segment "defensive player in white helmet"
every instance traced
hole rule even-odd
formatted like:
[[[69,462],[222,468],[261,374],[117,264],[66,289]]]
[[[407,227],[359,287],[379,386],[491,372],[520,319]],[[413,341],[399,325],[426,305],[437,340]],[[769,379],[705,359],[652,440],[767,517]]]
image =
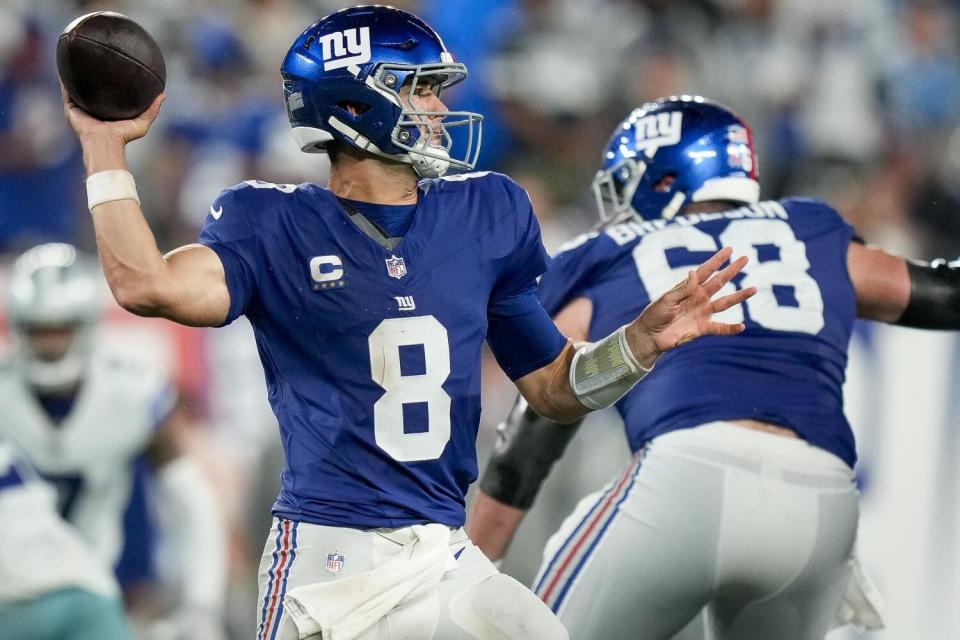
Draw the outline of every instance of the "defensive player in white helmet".
[[[144,356],[98,341],[98,324],[104,308],[103,284],[96,262],[65,244],[44,244],[27,251],[14,264],[10,277],[7,310],[12,345],[9,357],[0,364],[0,403],[5,409],[0,431],[17,444],[43,476],[57,488],[60,512],[92,546],[98,560],[106,567],[116,568],[124,546],[123,516],[132,496],[137,461],[155,471],[155,495],[160,509],[177,528],[159,532],[169,543],[181,568],[170,573],[188,578],[178,580],[174,620],[185,629],[175,637],[202,637],[219,632],[225,574],[224,527],[209,483],[191,458],[179,454],[179,447],[167,423],[174,407],[175,393],[167,373]]]
[[[129,640],[133,637],[126,623],[117,585],[109,569],[70,525],[56,513],[56,492],[41,478],[11,443],[0,436],[0,636],[5,640]]]

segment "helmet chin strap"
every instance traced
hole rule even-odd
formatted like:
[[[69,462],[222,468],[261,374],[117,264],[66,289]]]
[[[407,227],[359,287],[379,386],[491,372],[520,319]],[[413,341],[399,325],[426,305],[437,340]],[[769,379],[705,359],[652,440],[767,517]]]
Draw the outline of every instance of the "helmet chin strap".
[[[666,220],[672,220],[680,210],[687,198],[685,193],[678,191],[671,199],[669,203],[664,208],[662,212],[662,217]]]
[[[449,168],[450,164],[449,153],[446,148],[437,145],[419,144],[416,147],[408,152],[409,161],[417,174],[423,178],[435,178],[443,176]]]

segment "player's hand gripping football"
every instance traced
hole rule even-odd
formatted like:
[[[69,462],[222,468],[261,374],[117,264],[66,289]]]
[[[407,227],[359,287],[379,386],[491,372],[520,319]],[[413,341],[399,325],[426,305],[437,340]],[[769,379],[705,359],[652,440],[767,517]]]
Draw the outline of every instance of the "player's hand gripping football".
[[[696,269],[689,272],[688,277],[649,305],[627,330],[627,338],[633,353],[641,357],[641,364],[648,367],[661,353],[705,335],[732,335],[742,332],[745,327],[743,323],[724,323],[714,321],[712,316],[744,301],[756,293],[756,287],[750,287],[714,299],[715,295],[748,264],[746,256],[736,259],[725,268],[718,270],[731,256],[733,249],[726,247],[715,254]]]
[[[92,116],[77,105],[69,96],[61,83],[65,116],[80,140],[84,142],[96,138],[114,139],[124,145],[129,142],[143,137],[159,113],[162,104],[165,99],[166,93],[159,94],[148,109],[135,118],[127,120],[109,121],[102,121]]]

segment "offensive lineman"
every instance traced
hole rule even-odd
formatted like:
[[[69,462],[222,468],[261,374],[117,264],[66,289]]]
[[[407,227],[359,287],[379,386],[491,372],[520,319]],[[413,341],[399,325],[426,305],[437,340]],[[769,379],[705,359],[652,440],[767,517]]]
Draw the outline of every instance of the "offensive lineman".
[[[430,27],[409,13],[378,5],[344,9],[316,22],[295,41],[282,65],[285,102],[295,138],[303,150],[331,155],[330,189],[249,181],[223,191],[211,207],[199,241],[162,256],[143,217],[123,153],[125,143],[143,136],[158,112],[162,97],[135,121],[99,123],[65,99],[65,111],[83,146],[89,199],[105,274],[117,299],[127,310],[191,325],[220,326],[245,313],[253,325],[286,457],[274,523],[261,562],[258,638],[337,637],[388,638],[498,637],[557,640],[567,634],[542,603],[515,581],[500,574],[463,533],[465,490],[477,475],[475,444],[479,413],[481,345],[485,339],[523,395],[544,414],[566,421],[608,404],[637,382],[662,352],[704,334],[730,335],[742,326],[712,323],[710,317],[750,297],[752,288],[710,300],[746,263],[742,258],[717,271],[732,253],[726,248],[678,280],[683,281],[627,326],[575,352],[536,301],[533,287],[547,260],[527,194],[507,177],[486,172],[442,178],[448,168],[472,169],[479,149],[480,115],[446,110],[439,93],[467,76]],[[464,132],[463,153],[453,154],[452,128]]]
[[[820,640],[832,626],[846,589],[862,586],[850,576],[858,517],[853,434],[843,413],[841,392],[854,316],[914,327],[960,329],[960,272],[955,265],[912,263],[859,242],[850,226],[824,202],[798,198],[758,203],[760,190],[751,129],[727,108],[699,97],[666,98],[639,108],[617,127],[606,148],[594,185],[604,226],[571,242],[540,281],[539,297],[566,335],[583,341],[604,333],[656,297],[677,274],[721,243],[752,259],[730,287],[756,286],[758,295],[720,317],[747,323],[743,334],[723,342],[708,337],[662,357],[646,380],[617,403],[634,457],[628,468],[601,492],[585,497],[547,544],[534,589],[567,626],[572,637],[658,640],[703,638],[705,618],[716,640]],[[559,428],[521,406],[507,419],[471,515],[471,537],[493,560],[501,557],[554,460],[560,455],[576,427]],[[873,602],[865,600],[854,621],[872,628],[881,623]],[[707,616],[687,626],[704,609]]]
[[[175,525],[163,528],[179,567],[173,614],[162,624],[178,632],[177,638],[215,637],[219,634],[226,566],[223,525],[209,483],[191,459],[182,455],[167,423],[175,398],[169,378],[144,357],[110,346],[97,333],[104,302],[96,262],[65,244],[52,243],[37,246],[20,256],[11,269],[6,307],[13,345],[10,356],[0,363],[0,404],[5,408],[0,432],[18,445],[46,480],[57,488],[59,512],[91,546],[103,566],[117,568],[125,544],[140,544],[140,540],[125,540],[124,515],[134,490],[140,457],[154,472],[153,495]]]

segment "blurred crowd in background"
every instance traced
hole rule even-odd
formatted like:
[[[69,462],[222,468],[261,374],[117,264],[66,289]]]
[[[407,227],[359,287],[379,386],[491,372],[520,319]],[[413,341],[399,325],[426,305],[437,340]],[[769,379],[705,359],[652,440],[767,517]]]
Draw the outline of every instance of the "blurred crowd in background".
[[[594,221],[588,185],[611,127],[633,107],[661,95],[700,93],[730,105],[753,125],[758,141],[765,198],[797,193],[827,197],[852,220],[865,238],[891,240],[910,255],[957,254],[960,219],[953,214],[960,199],[960,56],[956,2],[927,0],[405,0],[393,3],[417,13],[437,28],[457,58],[469,66],[470,80],[446,96],[452,107],[467,106],[486,115],[481,168],[494,168],[514,176],[533,194],[549,245]],[[280,97],[279,64],[290,42],[305,26],[345,3],[325,0],[204,0],[128,1],[6,0],[0,25],[0,129],[5,151],[0,161],[0,210],[29,212],[0,219],[0,249],[12,251],[43,239],[61,239],[91,247],[90,227],[83,215],[78,148],[61,117],[53,53],[57,35],[76,14],[106,8],[129,13],[157,38],[167,59],[169,98],[150,138],[130,149],[139,187],[161,248],[194,240],[211,199],[225,186],[252,177],[278,182],[324,181],[324,159],[301,155],[290,140]]]
[[[413,11],[437,29],[471,77],[443,97],[451,109],[462,107],[485,114],[480,168],[508,173],[530,191],[549,251],[597,222],[590,183],[611,128],[635,106],[664,95],[700,94],[728,104],[755,127],[764,199],[796,194],[826,198],[853,223],[861,237],[913,258],[956,257],[960,246],[960,1],[910,0],[397,0],[391,4]],[[326,157],[300,153],[288,131],[278,70],[287,47],[306,26],[345,3],[325,0],[135,0],[121,1],[3,0],[0,17],[0,253],[10,257],[41,241],[65,241],[94,252],[92,228],[86,210],[80,149],[63,117],[54,57],[57,35],[77,15],[101,9],[123,11],[157,38],[166,58],[168,100],[148,137],[127,148],[145,212],[163,251],[195,240],[211,201],[222,188],[252,178],[281,183],[326,182]],[[278,482],[279,447],[250,330],[240,323],[216,332],[163,327],[161,342],[181,385],[182,407],[194,427],[185,435],[217,483],[231,530],[232,564],[227,616],[232,637],[251,637],[256,566]],[[524,526],[539,543],[578,497],[602,483],[612,471],[609,459],[599,466],[589,452],[618,451],[628,457],[614,419],[599,415],[591,446],[569,462],[538,505],[544,518],[530,517]],[[504,417],[514,395],[508,381],[492,366],[487,369],[480,451],[488,451],[496,422]],[[522,548],[504,566],[522,580],[529,579],[539,560],[537,547]],[[119,326],[133,321],[115,308],[108,319]]]

